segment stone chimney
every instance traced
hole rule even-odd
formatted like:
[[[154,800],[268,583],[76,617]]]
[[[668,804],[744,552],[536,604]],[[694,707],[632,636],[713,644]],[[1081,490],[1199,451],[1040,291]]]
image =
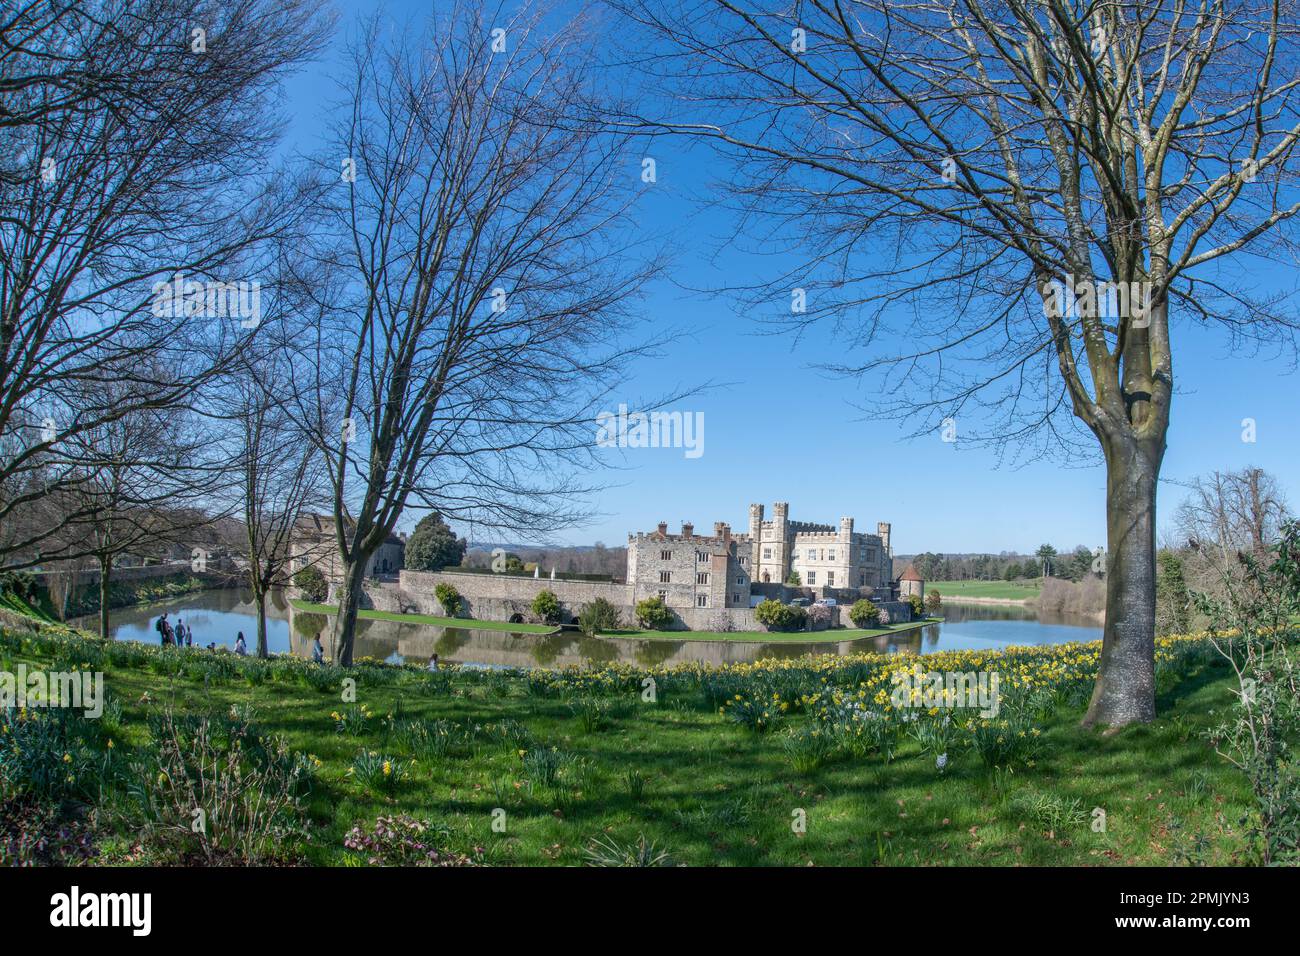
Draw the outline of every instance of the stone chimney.
[[[694,528],[693,523],[687,522],[683,522],[681,528],[681,533],[682,537],[688,538],[692,537]]]
[[[667,531],[668,525],[666,521],[662,521],[658,523],[658,533],[661,537],[665,537],[667,535]]]

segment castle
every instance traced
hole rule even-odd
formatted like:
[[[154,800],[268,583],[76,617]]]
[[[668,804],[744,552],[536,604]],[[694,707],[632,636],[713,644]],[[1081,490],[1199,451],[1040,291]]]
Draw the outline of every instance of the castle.
[[[743,608],[752,606],[772,589],[759,586],[793,584],[811,589],[868,590],[889,586],[891,574],[890,523],[878,523],[876,535],[854,532],[854,518],[841,516],[838,526],[789,520],[789,504],[777,501],[768,520],[763,504],[750,504],[748,532],[734,535],[728,523],[715,522],[712,535],[696,534],[692,523],[683,523],[679,534],[669,534],[667,523],[662,521],[655,532],[629,534],[626,583],[633,589],[633,602],[658,594],[672,608]]]
[[[636,603],[658,595],[671,611],[670,630],[761,631],[755,608],[763,600],[822,602],[831,611],[818,628],[848,627],[846,607],[862,597],[873,601],[885,624],[911,621],[911,608],[903,592],[922,595],[922,583],[913,570],[893,581],[889,523],[878,523],[876,535],[854,532],[854,519],[842,516],[837,525],[790,521],[788,504],[777,502],[769,519],[762,504],[750,505],[748,530],[735,534],[726,522],[715,523],[711,534],[696,534],[693,523],[683,523],[679,533],[670,533],[664,521],[654,531],[629,534],[625,581],[610,581],[482,572],[451,568],[436,572],[401,570],[397,585],[380,583],[366,589],[371,606],[383,611],[441,615],[436,588],[445,583],[457,589],[463,614],[483,620],[518,622],[534,620],[533,601],[544,588],[560,601],[562,621],[571,621],[582,609],[598,599],[611,603],[626,623],[636,621]]]

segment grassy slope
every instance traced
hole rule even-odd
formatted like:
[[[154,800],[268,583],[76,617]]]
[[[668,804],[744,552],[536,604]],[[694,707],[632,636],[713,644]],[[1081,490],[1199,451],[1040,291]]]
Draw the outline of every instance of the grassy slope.
[[[324,761],[309,809],[318,829],[308,852],[313,863],[340,863],[342,838],[352,824],[399,811],[449,824],[456,848],[483,847],[487,863],[574,864],[591,838],[605,833],[625,842],[644,834],[672,852],[674,861],[696,865],[1165,864],[1176,862],[1174,846],[1200,832],[1209,840],[1208,862],[1231,863],[1242,844],[1236,827],[1251,802],[1243,784],[1196,733],[1232,701],[1223,671],[1196,671],[1160,698],[1160,720],[1107,737],[1078,729],[1079,709],[1063,708],[1043,726],[1046,746],[1036,766],[1005,774],[986,772],[972,753],[955,757],[944,776],[910,741],[889,765],[875,758],[829,764],[805,777],[792,771],[778,736],[754,734],[684,700],[647,705],[632,700],[607,730],[586,733],[564,700],[527,696],[522,680],[454,683],[451,695],[428,696],[410,687],[359,687],[359,700],[378,716],[359,737],[335,734],[331,711],[341,708],[337,696],[289,684],[250,686],[238,681],[168,680],[146,669],[109,668],[106,684],[127,707],[122,745],[140,744],[147,733],[140,703],[143,694],[204,710],[248,701],[256,708],[259,724]],[[396,742],[384,739],[379,718],[400,708],[400,717],[445,718],[472,725],[512,718],[526,725],[536,742],[582,759],[590,768],[586,780],[560,800],[530,794],[518,752],[489,744],[415,767],[413,783],[391,799],[369,792],[346,773],[359,746],[404,757]],[[1107,812],[1108,833],[1094,835],[1085,824],[1051,836],[1014,809],[1009,797],[1023,790],[1052,793]],[[632,770],[646,777],[642,799],[631,797],[623,778]],[[492,833],[489,816],[496,806],[507,811],[507,833]],[[789,822],[796,808],[807,812],[807,833],[794,835]]]
[[[1030,600],[1038,598],[1042,585],[1037,582],[1020,583],[996,581],[926,581],[925,586],[927,591],[938,590],[942,596],[964,596],[1011,600]]]

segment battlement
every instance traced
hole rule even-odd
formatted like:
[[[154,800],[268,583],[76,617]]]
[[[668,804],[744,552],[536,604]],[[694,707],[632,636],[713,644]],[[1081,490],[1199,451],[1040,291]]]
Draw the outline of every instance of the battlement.
[[[842,515],[836,523],[790,521],[788,502],[774,502],[769,516],[763,504],[750,503],[747,530],[733,534],[727,522],[714,522],[712,534],[696,534],[693,523],[683,521],[680,533],[669,533],[667,522],[660,522],[656,531],[629,535],[628,581],[650,593],[667,593],[670,598],[694,607],[743,606],[750,599],[749,586],[782,584],[797,572],[808,586],[868,588],[886,585],[890,576],[889,523],[878,523],[879,536],[854,532],[854,518]],[[684,553],[687,548],[708,553],[717,564],[710,567],[701,555]],[[666,544],[676,545],[683,553],[667,553],[673,549],[657,547]]]

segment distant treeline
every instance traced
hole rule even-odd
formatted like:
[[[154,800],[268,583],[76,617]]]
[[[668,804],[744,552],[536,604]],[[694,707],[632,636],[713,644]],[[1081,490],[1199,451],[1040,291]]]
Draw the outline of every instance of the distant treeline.
[[[1013,553],[944,555],[931,552],[910,556],[899,555],[894,557],[894,575],[895,579],[911,562],[924,580],[931,581],[1003,580],[1037,579],[1043,576],[1045,563],[1048,576],[1077,582],[1102,576],[1093,570],[1098,561],[1093,551],[1081,544],[1072,550],[1062,552],[1047,544],[1045,556]]]
[[[553,567],[558,573],[606,576],[621,581],[626,574],[627,547],[607,548],[601,541],[592,546],[582,547],[533,547],[503,546],[504,556],[509,563],[507,570],[532,572],[534,568],[540,567],[542,576],[547,576]],[[493,548],[475,545],[466,552],[462,565],[471,568],[491,568]]]

